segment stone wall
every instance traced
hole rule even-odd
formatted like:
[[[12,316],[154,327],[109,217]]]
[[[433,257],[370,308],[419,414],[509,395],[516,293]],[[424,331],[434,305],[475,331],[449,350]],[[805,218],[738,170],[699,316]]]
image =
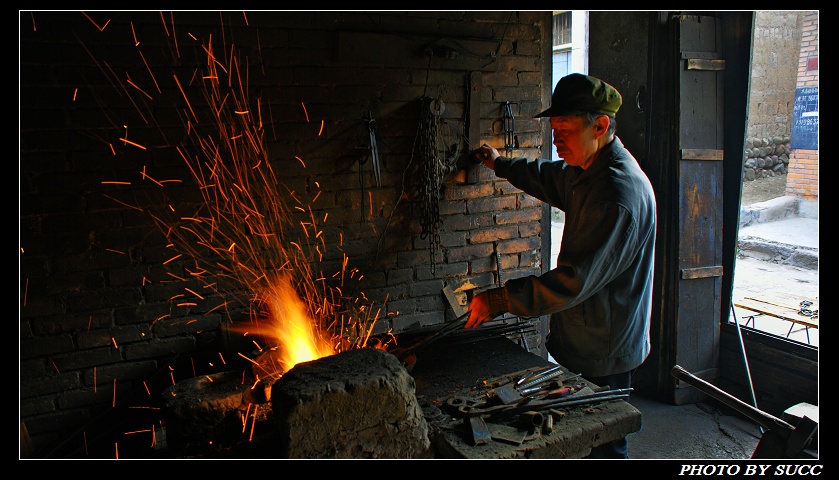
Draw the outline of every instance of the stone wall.
[[[747,133],[744,149],[744,160],[743,181],[749,181],[788,173],[791,133],[796,80],[796,67],[800,48],[801,12],[756,11],[755,16],[751,71]]]
[[[771,139],[775,137],[788,138],[791,132],[798,62],[801,38],[802,11],[756,11],[755,18],[750,85],[747,133],[747,138]]]
[[[746,139],[744,154],[744,181],[750,181],[771,176],[787,174],[790,161],[790,135],[782,137],[761,138],[751,137]]]

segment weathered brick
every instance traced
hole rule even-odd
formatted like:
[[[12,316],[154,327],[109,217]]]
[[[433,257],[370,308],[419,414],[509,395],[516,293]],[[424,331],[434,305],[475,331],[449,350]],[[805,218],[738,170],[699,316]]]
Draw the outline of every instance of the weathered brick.
[[[77,369],[113,363],[123,360],[120,354],[120,349],[111,346],[107,347],[95,348],[83,350],[79,350],[69,353],[58,355],[54,355],[51,360],[55,365],[58,371],[64,372]]]
[[[40,336],[20,342],[20,355],[22,359],[26,359],[44,355],[51,355],[65,352],[72,351],[75,347],[72,335],[68,334],[58,334],[60,335]]]
[[[469,239],[471,244],[478,244],[492,242],[514,238],[518,238],[519,235],[517,226],[513,225],[506,227],[496,227],[488,229],[476,230],[469,231]]]
[[[171,337],[173,338],[158,339],[152,342],[130,344],[123,347],[126,360],[140,360],[160,357],[167,358],[179,353],[188,353],[195,350],[196,340],[192,337]]]
[[[21,381],[21,398],[29,398],[49,394],[59,393],[70,389],[82,387],[80,372],[70,372],[68,373],[60,373]]]
[[[141,362],[132,362],[112,365],[108,365],[86,370],[83,375],[84,384],[90,386],[111,384],[115,379],[119,382],[123,382],[129,380],[140,380],[151,377],[153,373],[157,370],[157,363],[153,361],[143,361]]]
[[[494,252],[492,244],[486,243],[481,244],[473,245],[468,245],[461,248],[454,248],[449,250],[447,254],[447,262],[457,262],[483,258],[487,257]]]

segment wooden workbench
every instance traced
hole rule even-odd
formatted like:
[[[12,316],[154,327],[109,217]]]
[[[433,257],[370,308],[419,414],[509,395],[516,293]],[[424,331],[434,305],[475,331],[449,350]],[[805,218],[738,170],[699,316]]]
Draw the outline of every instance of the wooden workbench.
[[[809,344],[809,328],[818,329],[818,298],[797,297],[787,294],[774,294],[769,298],[754,296],[747,296],[733,300],[735,307],[754,313],[754,315],[748,315],[746,326],[750,323],[755,327],[755,316],[763,314],[790,322],[790,328],[787,334],[787,339],[792,332],[795,325],[802,325],[806,330],[807,339]],[[805,308],[813,314],[805,315],[801,313],[803,309],[802,303],[804,300],[812,303]],[[738,312],[738,316],[745,316],[742,312]]]
[[[641,430],[641,412],[624,400],[612,400],[585,406],[562,408],[566,415],[555,423],[551,433],[544,432],[518,445],[494,440],[476,446],[466,419],[447,414],[441,406],[452,396],[480,395],[486,390],[482,381],[529,369],[554,365],[543,358],[526,351],[504,336],[470,343],[449,342],[442,340],[427,351],[418,352],[416,363],[411,372],[416,382],[416,394],[429,422],[430,435],[436,458],[491,459],[524,458],[580,458],[589,455],[591,448]],[[490,419],[486,421],[491,431],[507,427]],[[592,387],[597,387],[581,377],[582,382]]]

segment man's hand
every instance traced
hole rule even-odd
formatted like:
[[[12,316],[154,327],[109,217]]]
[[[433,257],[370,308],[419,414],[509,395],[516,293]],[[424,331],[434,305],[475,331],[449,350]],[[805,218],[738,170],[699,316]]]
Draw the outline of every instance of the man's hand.
[[[474,296],[471,301],[469,307],[469,316],[464,328],[471,328],[476,327],[487,321],[492,320],[488,299],[488,295],[485,291]]]
[[[495,159],[500,156],[499,152],[493,147],[486,144],[484,144],[475,151],[476,158],[478,158],[484,166],[493,170],[494,172],[494,165]]]

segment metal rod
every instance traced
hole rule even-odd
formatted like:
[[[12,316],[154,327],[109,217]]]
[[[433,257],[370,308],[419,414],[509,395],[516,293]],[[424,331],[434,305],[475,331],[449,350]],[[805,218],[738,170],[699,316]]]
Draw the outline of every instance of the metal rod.
[[[516,386],[517,389],[525,389],[539,384],[549,380],[564,373],[559,365],[553,367],[538,375],[534,376],[532,380],[527,381],[520,385]]]
[[[426,346],[447,333],[465,324],[470,312],[468,309],[466,312],[428,337],[419,342],[415,345],[405,350],[399,358],[400,360],[404,360],[411,353],[422,347]]]
[[[561,367],[557,365],[548,365],[550,366],[540,368],[532,371],[524,375],[516,381],[517,388],[526,382],[531,380],[537,377],[555,370]]]
[[[731,308],[732,315],[734,318],[734,322],[737,330],[737,334],[746,372],[753,407],[758,408],[758,407],[754,390],[753,382],[749,364],[742,335],[741,327],[737,318],[733,303],[732,301]],[[764,432],[763,427],[759,425],[760,430],[762,435]]]
[[[705,393],[733,408],[759,424],[779,434],[785,440],[789,438],[795,427],[781,419],[760,410],[727,393],[715,386],[691,374],[679,365],[675,365],[671,370],[671,375],[685,381]]]

